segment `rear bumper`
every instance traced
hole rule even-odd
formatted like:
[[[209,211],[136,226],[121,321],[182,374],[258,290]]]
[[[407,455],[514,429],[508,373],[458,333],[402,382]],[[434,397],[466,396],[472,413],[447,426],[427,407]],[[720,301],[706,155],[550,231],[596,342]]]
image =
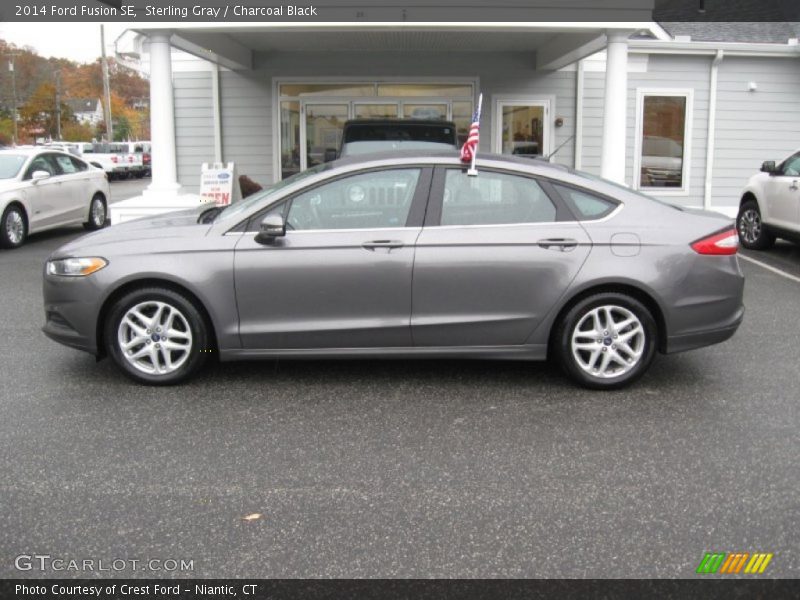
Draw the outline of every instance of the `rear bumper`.
[[[724,342],[733,336],[742,322],[744,314],[744,306],[742,305],[731,318],[729,322],[723,326],[710,329],[697,331],[680,335],[672,336],[667,337],[664,353],[668,354],[686,351]]]

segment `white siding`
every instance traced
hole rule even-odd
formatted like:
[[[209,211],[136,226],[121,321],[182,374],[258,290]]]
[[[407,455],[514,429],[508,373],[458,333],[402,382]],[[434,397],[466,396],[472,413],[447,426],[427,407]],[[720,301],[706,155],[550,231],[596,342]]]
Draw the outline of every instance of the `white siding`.
[[[764,160],[781,160],[800,147],[800,60],[789,58],[761,58],[725,57],[719,67],[717,107],[717,125],[712,196],[712,206],[738,206],[741,192],[749,177],[757,172]],[[748,91],[749,81],[757,84],[757,91]]]
[[[176,145],[178,180],[188,191],[196,193],[199,189],[200,171],[202,162],[214,162],[214,138],[211,78],[211,72],[195,71],[197,72],[177,72],[173,74],[175,113]]]

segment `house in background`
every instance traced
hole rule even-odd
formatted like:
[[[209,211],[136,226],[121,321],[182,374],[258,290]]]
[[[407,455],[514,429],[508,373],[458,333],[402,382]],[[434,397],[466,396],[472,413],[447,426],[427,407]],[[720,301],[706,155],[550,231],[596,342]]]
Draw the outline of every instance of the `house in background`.
[[[79,122],[91,125],[95,125],[103,121],[103,105],[101,99],[77,98],[66,100],[66,103],[72,113]]]
[[[765,159],[781,159],[800,146],[800,25],[789,23],[659,23],[645,19],[641,21],[577,23],[506,22],[502,23],[334,23],[291,25],[276,23],[212,23],[150,24],[120,39],[117,52],[141,58],[151,71],[151,94],[154,179],[143,203],[157,210],[184,205],[172,201],[181,192],[197,192],[202,162],[235,162],[238,172],[266,185],[317,164],[337,144],[344,121],[351,118],[434,115],[453,120],[464,136],[479,93],[484,94],[480,150],[500,153],[536,155],[616,181],[669,202],[735,214],[743,184]]]

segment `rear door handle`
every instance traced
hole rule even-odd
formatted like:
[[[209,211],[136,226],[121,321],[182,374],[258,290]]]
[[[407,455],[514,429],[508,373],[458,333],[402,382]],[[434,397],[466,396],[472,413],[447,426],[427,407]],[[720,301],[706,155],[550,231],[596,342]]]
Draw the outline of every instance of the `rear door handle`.
[[[376,249],[390,249],[400,248],[404,246],[404,242],[397,240],[375,240],[371,241],[363,242],[362,247],[368,250],[374,251]]]
[[[541,248],[546,249],[558,250],[563,252],[570,251],[576,248],[579,242],[575,239],[559,238],[540,239],[537,243]]]
[[[796,180],[795,179],[792,183],[792,184],[789,189],[795,191],[799,189],[798,186],[798,181]]]

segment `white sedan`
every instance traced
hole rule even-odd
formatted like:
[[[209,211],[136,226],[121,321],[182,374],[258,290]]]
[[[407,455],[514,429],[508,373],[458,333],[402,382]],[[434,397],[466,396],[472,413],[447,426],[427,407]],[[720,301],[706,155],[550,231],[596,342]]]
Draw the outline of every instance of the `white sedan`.
[[[751,177],[742,194],[737,221],[737,229],[741,243],[745,248],[759,250],[771,247],[777,237],[800,242],[800,149],[778,165],[773,161],[764,162],[759,173]]]
[[[17,148],[0,150],[0,207],[2,214],[0,221],[0,248],[15,248],[22,245],[29,234],[53,228],[83,223],[87,229],[98,229],[106,225],[109,194],[109,186],[105,173],[77,157],[64,152],[43,148]]]

